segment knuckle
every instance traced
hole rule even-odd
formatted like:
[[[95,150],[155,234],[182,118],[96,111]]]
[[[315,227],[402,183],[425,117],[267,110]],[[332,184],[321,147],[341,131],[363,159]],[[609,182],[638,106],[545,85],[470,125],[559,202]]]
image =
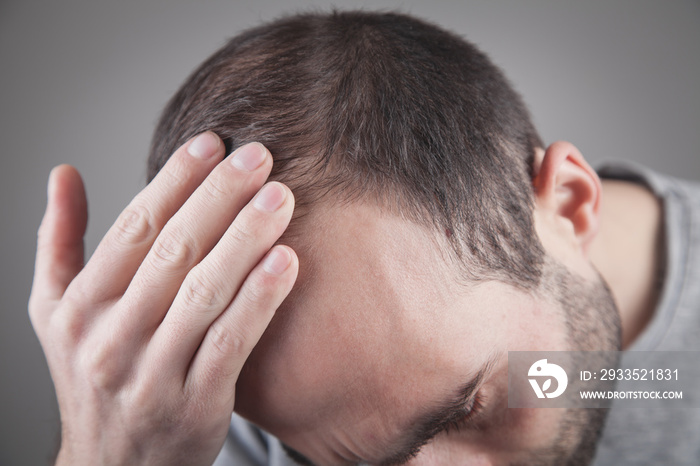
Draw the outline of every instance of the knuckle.
[[[219,353],[224,356],[231,355],[243,355],[247,354],[249,345],[248,340],[246,336],[249,332],[239,326],[236,328],[229,328],[225,326],[219,321],[215,321],[210,327],[209,332],[209,337],[213,348]]]
[[[176,157],[171,157],[171,158],[164,168],[159,174],[163,179],[163,185],[165,185],[169,191],[181,189],[187,182],[188,178],[190,178],[192,174],[189,168],[182,158]]]
[[[256,230],[253,224],[254,222],[248,217],[240,215],[231,225],[227,234],[233,239],[234,243],[241,244],[252,244],[255,242],[259,235],[255,234]]]
[[[175,267],[188,267],[193,263],[196,255],[194,249],[187,240],[178,240],[171,235],[166,234],[159,236],[152,246],[152,253],[157,261],[170,264]]]
[[[206,196],[207,197],[214,200],[222,200],[227,199],[231,197],[231,189],[227,186],[226,182],[221,180],[215,179],[211,179],[202,184],[202,187]]]
[[[125,379],[125,372],[124,367],[121,363],[122,359],[120,355],[121,351],[119,347],[110,341],[99,344],[94,344],[89,347],[89,350],[82,351],[80,358],[80,369],[86,379],[94,391],[99,392],[115,392],[122,386]]]
[[[262,274],[256,274],[259,275],[246,285],[240,296],[242,306],[246,309],[263,307],[269,300],[272,293],[273,283],[272,277],[267,276],[267,277]]]
[[[223,298],[220,292],[214,287],[207,285],[207,281],[201,277],[199,272],[193,269],[187,277],[183,286],[183,295],[184,303],[187,308],[204,309],[209,309],[222,307],[225,303],[223,303]]]
[[[273,304],[275,300],[277,290],[271,280],[262,280],[262,284],[251,283],[242,289],[237,298],[237,303],[238,311],[249,318],[258,319],[264,319],[274,313]]]
[[[28,313],[31,321],[35,326],[38,321],[40,315],[46,307],[46,304],[34,295],[32,293],[28,301]]]
[[[272,213],[262,212],[254,208],[248,206],[239,215],[231,225],[228,234],[232,236],[235,242],[243,244],[247,244],[266,243],[279,238],[286,228],[288,221],[284,216]]]
[[[48,336],[65,347],[69,347],[73,346],[81,340],[84,336],[87,324],[86,318],[82,317],[83,313],[78,311],[77,307],[65,299],[62,304],[50,317],[47,327]]]
[[[148,209],[141,205],[137,204],[132,204],[125,209],[119,216],[115,224],[115,235],[118,241],[124,244],[139,244],[149,240],[154,234],[157,229],[153,222],[151,214]]]

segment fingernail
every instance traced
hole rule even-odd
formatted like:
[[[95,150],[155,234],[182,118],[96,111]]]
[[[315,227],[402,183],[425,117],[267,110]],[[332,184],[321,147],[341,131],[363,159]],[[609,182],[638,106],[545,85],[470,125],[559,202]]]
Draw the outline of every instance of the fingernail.
[[[284,202],[286,195],[286,191],[279,183],[269,183],[263,187],[256,197],[254,203],[255,207],[259,210],[270,212],[276,211]]]
[[[196,137],[189,145],[187,151],[192,156],[201,159],[208,159],[215,155],[219,146],[219,139],[210,132],[205,132]]]
[[[283,273],[290,265],[292,259],[288,250],[283,247],[276,247],[268,254],[263,263],[263,269],[270,274],[279,275]]]
[[[258,143],[249,143],[239,148],[233,153],[232,164],[237,168],[241,170],[252,171],[261,166],[265,159],[266,155],[266,151],[262,145]]]

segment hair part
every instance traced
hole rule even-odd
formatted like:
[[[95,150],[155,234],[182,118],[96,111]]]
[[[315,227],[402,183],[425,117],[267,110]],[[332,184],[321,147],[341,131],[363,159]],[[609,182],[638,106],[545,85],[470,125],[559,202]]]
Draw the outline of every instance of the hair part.
[[[351,202],[366,199],[417,222],[431,225],[447,235],[466,277],[471,280],[495,279],[531,290],[540,281],[544,252],[534,229],[531,171],[535,148],[543,146],[520,96],[485,55],[460,37],[402,13],[334,12],[327,14],[301,14],[287,17],[246,31],[232,39],[194,72],[166,106],[156,130],[148,162],[148,176],[151,180],[178,146],[201,131],[212,130],[223,139],[229,151],[247,142],[259,141],[271,151],[275,160],[271,177],[290,186],[298,203],[294,220],[319,201]]]

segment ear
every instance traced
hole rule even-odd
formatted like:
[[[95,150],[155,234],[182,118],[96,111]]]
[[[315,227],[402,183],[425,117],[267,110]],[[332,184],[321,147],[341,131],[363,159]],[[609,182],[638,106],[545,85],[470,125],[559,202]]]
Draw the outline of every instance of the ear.
[[[541,209],[544,213],[553,215],[555,219],[564,222],[572,227],[575,242],[585,255],[598,231],[599,219],[599,207],[602,189],[599,177],[586,161],[576,147],[567,142],[559,141],[549,146],[545,152],[539,151],[536,155],[535,160],[533,184],[537,209]]]

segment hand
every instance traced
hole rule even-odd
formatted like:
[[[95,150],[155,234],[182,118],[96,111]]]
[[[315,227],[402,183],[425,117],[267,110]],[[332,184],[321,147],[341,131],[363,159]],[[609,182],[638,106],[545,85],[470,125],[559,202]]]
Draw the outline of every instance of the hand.
[[[83,237],[87,220],[86,198],[80,175],[70,166],[57,166],[50,175],[48,207],[39,230],[35,274],[29,304],[30,318],[44,350],[56,389],[62,422],[62,442],[57,464],[79,465],[120,464],[211,464],[222,447],[234,405],[235,385],[242,366],[296,279],[299,262],[292,248],[274,244],[289,224],[294,204],[293,195],[286,186],[272,181],[260,189],[271,171],[272,157],[262,145],[254,143],[243,146],[222,162],[225,147],[218,137],[208,131],[179,148],[152,182],[124,210],[98,246],[90,261],[83,267]]]

